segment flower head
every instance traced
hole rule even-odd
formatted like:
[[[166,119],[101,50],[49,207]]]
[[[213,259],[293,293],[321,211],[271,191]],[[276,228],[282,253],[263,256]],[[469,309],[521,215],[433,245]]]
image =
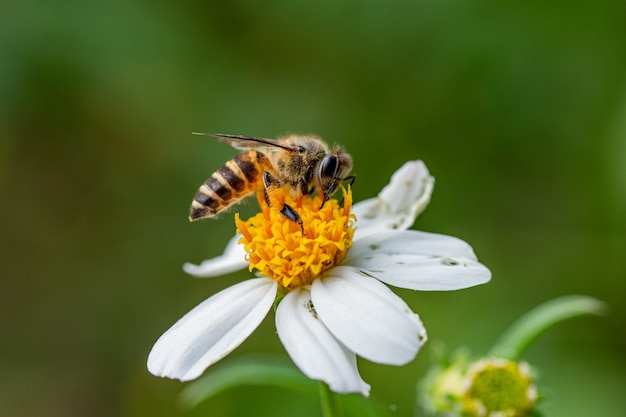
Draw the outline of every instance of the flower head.
[[[301,213],[302,228],[276,210],[271,209],[262,197],[258,199],[262,212],[244,222],[235,214],[236,227],[242,235],[238,242],[244,246],[250,270],[256,269],[263,275],[273,279],[284,288],[291,289],[311,284],[313,280],[326,270],[340,264],[353,242],[355,215],[351,213],[352,196],[350,190],[343,190],[344,200],[343,208],[334,198],[322,206],[322,195],[312,198],[302,197],[295,201],[286,200]]]
[[[468,370],[463,399],[465,409],[470,410],[477,416],[488,416],[521,417],[528,415],[537,399],[537,391],[533,383],[529,365],[524,362],[517,362],[500,358],[486,358],[473,363]]]
[[[471,362],[461,356],[455,360],[448,367],[434,369],[426,380],[424,402],[426,410],[433,414],[455,415],[467,417],[523,417],[531,415],[538,397],[537,391],[530,367],[526,362],[517,362],[509,359],[490,357],[482,358]]]
[[[442,235],[406,230],[429,201],[434,182],[421,160],[406,164],[394,174],[389,185],[375,198],[353,205],[350,189],[343,192],[343,205],[331,199],[322,206],[320,197],[286,202],[294,207],[303,221],[303,227],[285,219],[277,210],[260,201],[262,212],[245,221],[236,216],[236,225],[240,232],[228,245],[223,255],[197,265],[185,264],[184,270],[194,276],[215,276],[243,268],[256,269],[262,276],[241,282],[209,298],[183,317],[158,340],[148,357],[148,369],[156,375],[183,380],[195,379],[209,366],[225,356],[242,343],[260,323],[273,305],[279,286],[287,292],[276,308],[276,325],[279,337],[293,361],[307,377],[325,381],[333,391],[343,393],[358,392],[368,396],[369,386],[360,377],[356,364],[357,355],[377,363],[403,365],[414,359],[426,339],[426,331],[419,317],[383,283],[416,290],[455,290],[484,283],[490,280],[490,271],[478,262],[470,246],[458,239]]]

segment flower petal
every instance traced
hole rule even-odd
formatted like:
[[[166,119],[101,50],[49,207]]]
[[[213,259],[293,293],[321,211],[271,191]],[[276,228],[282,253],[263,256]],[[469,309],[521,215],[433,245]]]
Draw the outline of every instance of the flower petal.
[[[335,337],[358,355],[374,362],[395,365],[404,365],[415,357],[426,338],[426,333],[422,323],[404,301],[383,284],[372,278],[361,274],[352,267],[336,267],[330,271],[331,275],[315,280],[311,287],[311,296],[319,318]]]
[[[410,230],[406,231],[389,231],[368,236],[354,243],[342,264],[353,266],[373,277],[393,286],[417,290],[454,290],[470,287],[488,282],[491,277],[490,269],[479,263],[472,249],[465,241],[449,236]]]
[[[276,282],[268,278],[258,278],[244,281],[230,287],[214,295],[200,304],[184,316],[158,339],[148,357],[148,370],[155,375],[186,381],[199,377],[207,367],[221,359],[242,343],[259,325],[273,304],[277,289]]]
[[[358,392],[365,396],[369,395],[370,386],[362,380],[358,372],[355,354],[349,350],[333,336],[317,317],[316,313],[311,303],[311,295],[309,290],[304,288],[297,288],[288,293],[279,304],[276,314],[276,325],[279,337],[292,360],[306,376],[312,379],[321,380],[327,383],[331,390],[340,393],[351,393]]]
[[[392,229],[407,229],[412,225],[416,218],[428,205],[434,186],[434,178],[429,173],[428,169],[421,160],[407,162],[393,174],[389,184],[383,188],[376,198],[365,200],[354,205],[353,210],[357,217],[357,229],[355,235],[355,240],[377,232]]]
[[[223,254],[214,258],[204,260],[199,266],[191,263],[184,263],[183,270],[187,273],[195,277],[216,277],[243,269],[247,267],[248,263],[245,259],[246,254],[243,245],[237,244],[242,235],[236,234],[228,243]]]

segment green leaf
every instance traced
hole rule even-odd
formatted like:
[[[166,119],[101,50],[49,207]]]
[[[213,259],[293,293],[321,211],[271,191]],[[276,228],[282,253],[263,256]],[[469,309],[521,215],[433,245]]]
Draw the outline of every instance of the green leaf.
[[[271,386],[290,390],[302,395],[312,398],[317,398],[320,392],[319,386],[320,382],[307,378],[288,358],[274,355],[251,354],[223,361],[210,370],[203,376],[195,381],[188,384],[179,395],[179,403],[186,409],[194,408],[204,401],[221,392],[234,387],[245,385],[254,385]],[[340,395],[332,393],[338,402],[337,406],[343,410],[343,415],[357,417],[377,417],[390,415],[388,409],[381,404],[357,394]]]
[[[317,382],[309,379],[300,372],[288,358],[271,355],[260,355],[256,354],[239,357],[224,361],[197,380],[188,384],[180,394],[179,401],[184,408],[192,408],[211,397],[227,389],[243,385],[257,385],[272,386],[289,389],[315,398],[318,393],[318,386]]]

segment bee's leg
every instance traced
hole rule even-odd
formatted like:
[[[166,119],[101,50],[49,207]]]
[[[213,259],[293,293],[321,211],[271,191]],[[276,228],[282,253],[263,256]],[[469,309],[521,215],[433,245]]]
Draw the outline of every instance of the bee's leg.
[[[263,191],[263,195],[266,203],[268,207],[271,207],[270,199],[268,194],[267,190],[264,189]]]
[[[333,177],[332,181],[330,183],[323,193],[323,199],[319,209],[321,210],[325,204],[335,192],[337,188],[338,184],[338,182],[342,180],[336,177]],[[343,203],[343,199],[340,203],[341,206]]]
[[[263,172],[263,182],[265,190],[266,200],[269,206],[280,209],[284,206],[285,194],[282,188],[282,183],[268,171]]]
[[[311,183],[313,172],[313,166],[309,165],[306,170],[303,177],[299,179],[299,185],[300,191],[303,196],[309,195],[310,194],[312,190]]]
[[[310,194],[313,190],[313,188],[310,184],[310,182],[309,182],[304,179],[300,179],[299,181],[299,185],[300,191],[302,196],[306,196]]]
[[[288,219],[295,222],[300,226],[302,233],[303,237],[305,234],[303,226],[303,222],[301,218],[297,212],[290,206],[286,204],[284,204],[282,209],[280,211],[281,215],[282,214]]]
[[[266,200],[269,206],[279,209],[280,213],[290,220],[296,222],[300,227],[304,236],[303,222],[298,213],[290,206],[284,203],[285,193],[281,186],[281,184],[279,180],[266,171],[263,175],[263,184],[264,182]]]

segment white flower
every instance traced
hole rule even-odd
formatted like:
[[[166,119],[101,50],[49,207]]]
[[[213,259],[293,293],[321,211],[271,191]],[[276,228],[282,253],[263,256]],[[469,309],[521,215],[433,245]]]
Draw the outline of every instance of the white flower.
[[[308,377],[326,382],[334,392],[369,394],[369,385],[362,380],[356,365],[356,355],[377,363],[396,365],[406,364],[414,358],[426,339],[426,331],[418,316],[384,284],[416,290],[455,290],[489,282],[491,272],[479,262],[468,244],[454,237],[411,230],[407,230],[429,202],[435,181],[421,161],[410,161],[399,169],[378,196],[354,205],[353,212],[357,216],[356,231],[351,229],[351,215],[346,215],[348,230],[345,238],[353,238],[352,245],[348,242],[344,251],[333,258],[336,262],[305,281],[263,276],[238,283],[210,297],[183,317],[157,341],[148,358],[148,369],[155,375],[187,381],[199,377],[206,368],[224,357],[242,343],[262,321],[274,303],[279,284],[289,290],[276,309],[276,325],[279,337],[293,361]],[[184,264],[186,273],[199,277],[216,276],[248,266],[244,257],[252,258],[249,247],[235,244],[241,239],[240,234],[231,240],[222,256],[205,261],[201,265]],[[284,256],[284,247],[276,258],[280,262]]]

